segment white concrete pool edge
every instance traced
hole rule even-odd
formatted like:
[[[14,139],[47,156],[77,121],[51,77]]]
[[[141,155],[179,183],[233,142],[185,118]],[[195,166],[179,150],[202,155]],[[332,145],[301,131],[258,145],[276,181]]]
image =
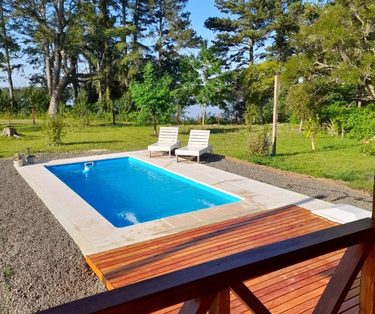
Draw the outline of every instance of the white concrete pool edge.
[[[230,218],[238,217],[257,212],[295,204],[310,210],[314,213],[339,223],[349,222],[370,216],[370,212],[353,206],[345,205],[337,205],[303,195],[204,165],[186,161],[176,163],[174,159],[167,156],[149,158],[147,151],[128,152],[71,158],[51,161],[46,163],[17,167],[18,171],[64,228],[76,243],[84,255],[88,255],[177,232],[189,229]],[[132,157],[167,170],[190,179],[241,198],[240,202],[205,209],[122,228],[117,228],[113,226],[94,209],[54,175],[44,167],[46,166],[114,158],[128,157]]]

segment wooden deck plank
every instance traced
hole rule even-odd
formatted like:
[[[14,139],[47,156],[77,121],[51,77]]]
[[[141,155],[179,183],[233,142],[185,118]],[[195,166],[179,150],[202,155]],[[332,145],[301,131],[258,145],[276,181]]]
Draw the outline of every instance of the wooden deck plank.
[[[87,263],[104,283],[109,290],[177,270],[181,269],[242,251],[331,227],[337,224],[313,214],[309,211],[297,206],[284,208],[212,224],[132,245],[92,255],[86,257]],[[307,313],[311,312],[325,288],[345,250],[340,250],[306,261],[297,264],[263,276],[251,279],[245,283],[254,294],[274,313]],[[347,314],[355,312],[358,308],[359,278],[354,283],[340,311]],[[249,313],[246,307],[231,292],[231,313]],[[177,313],[182,305],[180,304],[161,310],[155,313]]]
[[[172,268],[176,270],[199,264],[213,259],[225,256],[262,245],[277,241],[274,236],[272,237],[268,236],[260,239],[253,239],[250,235],[247,239],[245,234],[243,239],[228,241],[222,241],[227,245],[223,246],[212,243],[208,246],[202,243],[198,245],[193,249],[185,249],[174,252],[174,254],[168,254],[165,256],[150,257],[143,260],[142,263],[131,263],[127,265],[125,261],[120,264],[117,269],[112,267],[109,269],[103,268],[102,270],[107,273],[107,278],[114,284],[120,281],[126,280],[129,282],[133,282],[137,281],[138,276],[143,276],[144,271],[148,272],[149,277],[157,276]],[[277,234],[285,237],[283,238],[289,238],[309,232],[313,230],[317,230],[318,226],[315,228],[301,228],[297,230],[293,229],[289,229],[286,233],[280,232]]]
[[[125,255],[129,258],[151,254],[158,252],[163,249],[165,250],[169,248],[179,248],[180,245],[186,245],[194,243],[199,243],[208,239],[215,239],[222,235],[226,235],[231,234],[231,231],[238,235],[238,230],[243,227],[247,229],[250,224],[255,233],[260,231],[264,233],[264,229],[270,226],[275,225],[274,220],[266,219],[256,219],[251,217],[244,221],[237,223],[236,219],[227,221],[225,225],[219,224],[217,227],[216,224],[200,228],[187,232],[179,233],[174,236],[166,236],[156,241],[150,242],[150,240],[142,244],[138,244],[118,249],[118,252],[108,251],[108,254],[103,253],[92,255],[89,257],[98,264],[108,261],[116,261],[116,258],[122,259]],[[275,213],[274,219],[277,220],[282,216],[283,220],[277,224],[279,225],[286,220],[286,224],[291,220],[296,222],[296,211],[292,211],[291,213]],[[299,217],[304,220],[308,218],[312,218],[312,216],[305,213]],[[220,228],[217,231],[214,227]]]

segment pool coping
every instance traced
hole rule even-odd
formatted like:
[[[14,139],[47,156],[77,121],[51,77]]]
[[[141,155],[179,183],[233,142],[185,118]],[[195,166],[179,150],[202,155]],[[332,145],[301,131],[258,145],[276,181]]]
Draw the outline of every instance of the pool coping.
[[[257,181],[201,164],[189,161],[183,161],[176,163],[175,159],[167,156],[156,156],[149,158],[147,151],[136,151],[53,160],[45,163],[16,167],[18,171],[76,243],[84,255],[94,254],[122,246],[132,244],[228,219],[291,205],[297,205],[305,208],[316,214],[339,223],[348,222],[370,216],[368,211],[350,205],[337,205]],[[131,157],[164,169],[176,174],[226,193],[239,197],[241,201],[237,202],[168,217],[127,227],[117,228],[110,223],[93,208],[45,167],[70,163],[116,158]]]

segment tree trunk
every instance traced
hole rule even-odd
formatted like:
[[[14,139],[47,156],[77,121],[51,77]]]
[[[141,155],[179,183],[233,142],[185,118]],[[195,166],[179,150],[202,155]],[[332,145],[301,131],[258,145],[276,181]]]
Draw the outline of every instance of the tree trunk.
[[[303,119],[301,119],[300,122],[299,127],[299,131],[302,132],[303,130]]]
[[[176,117],[176,124],[180,124],[181,122],[181,110],[178,108],[176,112],[175,119]]]
[[[315,143],[315,136],[313,132],[311,132],[310,137],[311,143],[311,147],[314,152],[316,148]]]
[[[205,123],[205,120],[206,116],[207,106],[203,106],[202,111],[202,124],[204,127]]]
[[[50,99],[48,111],[48,115],[51,117],[56,115],[58,111],[58,104],[60,99],[61,93],[56,89],[52,91],[52,94]]]
[[[121,22],[122,20],[122,26],[127,26],[127,16],[128,4],[128,0],[122,0],[122,5],[121,9],[122,13]],[[125,64],[124,69],[124,81],[125,91],[128,91],[129,85],[129,69],[128,64]],[[128,35],[124,34],[122,39],[125,45],[124,51],[124,55],[127,56],[128,54],[128,47],[127,36]]]
[[[133,21],[135,28],[135,32],[133,32],[132,44],[132,48],[133,52],[137,50],[138,48],[138,43],[139,25],[139,9],[140,1],[138,0],[136,0],[134,5],[133,12]]]
[[[373,100],[375,100],[375,86],[372,84],[367,84],[365,87],[366,89],[369,93]]]
[[[7,76],[9,93],[9,98],[11,107],[13,107],[14,103],[14,90],[12,76],[12,68],[11,63],[10,50],[8,44],[8,39],[7,35],[5,17],[4,19],[3,1],[0,1],[0,19],[2,36],[4,40],[5,55],[6,67]]]
[[[19,137],[17,132],[16,129],[16,128],[8,126],[9,127],[4,128],[2,132],[2,135],[6,137]]]
[[[51,98],[52,94],[52,76],[51,61],[49,51],[48,43],[46,41],[44,44],[44,49],[45,67],[45,71],[47,84],[48,94]]]
[[[6,67],[8,83],[9,94],[9,98],[11,106],[12,108],[14,104],[14,89],[12,77],[12,69],[10,59],[9,49],[5,49],[6,53]]]
[[[58,105],[63,91],[67,85],[70,77],[74,68],[71,68],[68,72],[64,74],[64,75],[58,82],[58,84],[55,84],[55,88],[53,89],[50,101],[48,110],[48,114],[49,116],[53,116],[57,114],[58,112]]]
[[[249,64],[252,65],[254,64],[254,44],[253,40],[250,40],[249,51]]]
[[[116,124],[116,113],[113,106],[112,107],[112,125],[115,126]]]
[[[163,48],[163,14],[160,14],[158,24],[158,37],[156,45],[157,55],[157,69],[158,75],[161,75],[162,66]],[[161,6],[160,10],[163,11],[163,9]],[[159,4],[162,6],[163,6],[163,4]]]
[[[32,111],[32,122],[34,126],[36,123],[36,112],[33,106]]]
[[[74,68],[72,72],[71,82],[73,87],[73,92],[74,104],[77,100],[78,98],[79,82],[78,84],[77,73],[77,59],[76,57],[72,57],[71,59],[72,67]]]
[[[103,99],[103,87],[102,80],[101,77],[98,81],[99,86],[98,87],[98,100],[100,103]],[[97,63],[97,68],[96,66],[97,73],[101,73],[101,69],[99,61]]]
[[[153,132],[154,136],[158,137],[156,136],[158,136],[157,127],[157,122],[155,118],[153,121]]]

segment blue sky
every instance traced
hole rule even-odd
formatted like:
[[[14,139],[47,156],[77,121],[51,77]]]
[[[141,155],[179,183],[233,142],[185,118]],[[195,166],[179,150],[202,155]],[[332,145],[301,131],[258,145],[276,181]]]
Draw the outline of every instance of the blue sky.
[[[191,0],[188,2],[187,9],[190,13],[191,11],[191,16],[190,16],[192,24],[193,30],[194,28],[199,35],[206,39],[212,40],[214,36],[213,32],[209,30],[204,27],[204,23],[207,18],[212,17],[218,16],[221,14],[218,10],[214,5],[214,0]]]
[[[204,27],[204,23],[207,18],[216,16],[221,15],[217,9],[214,5],[214,0],[189,0],[187,7],[187,11],[191,12],[191,17],[192,27],[197,33],[199,35],[205,39],[212,40],[214,37],[214,33]],[[15,87],[21,87],[27,85],[28,81],[27,77],[35,71],[27,64],[26,57],[25,60],[20,61],[25,65],[21,71],[15,71],[14,76],[14,83]],[[7,82],[1,80],[0,87],[7,87]]]

